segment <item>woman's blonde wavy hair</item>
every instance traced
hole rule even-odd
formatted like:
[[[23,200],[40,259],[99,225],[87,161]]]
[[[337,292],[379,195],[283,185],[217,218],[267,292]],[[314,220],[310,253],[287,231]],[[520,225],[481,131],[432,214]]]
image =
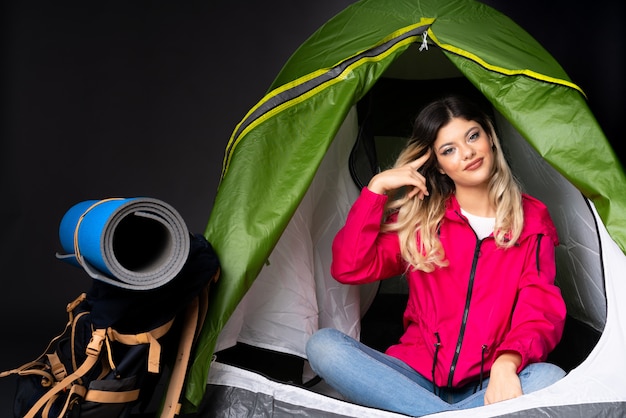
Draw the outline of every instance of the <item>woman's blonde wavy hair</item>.
[[[387,215],[397,214],[397,220],[393,222],[383,222],[382,231],[396,231],[399,237],[401,254],[412,269],[429,272],[438,267],[448,266],[444,250],[438,237],[438,229],[445,212],[446,202],[455,190],[455,185],[449,177],[439,171],[436,156],[433,146],[440,128],[448,124],[452,118],[462,118],[479,123],[493,143],[494,163],[489,188],[489,197],[496,208],[494,235],[496,243],[500,248],[508,248],[515,244],[521,233],[523,226],[523,213],[521,191],[502,152],[499,140],[489,116],[477,106],[463,98],[456,96],[448,96],[431,103],[421,110],[415,121],[412,134],[407,144],[395,162],[395,168],[404,165],[418,158],[431,149],[431,157],[419,170],[426,178],[430,195],[421,200],[415,196],[409,199],[399,190],[391,196],[386,205]]]

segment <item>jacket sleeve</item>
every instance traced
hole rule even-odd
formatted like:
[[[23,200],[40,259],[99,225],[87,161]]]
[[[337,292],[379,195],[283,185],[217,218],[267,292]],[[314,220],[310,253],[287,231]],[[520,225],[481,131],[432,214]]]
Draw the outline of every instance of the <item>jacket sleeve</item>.
[[[559,288],[553,283],[556,274],[555,255],[555,242],[550,236],[536,235],[531,250],[527,252],[526,266],[522,275],[518,291],[517,300],[511,319],[511,328],[505,339],[496,351],[495,359],[503,352],[510,351],[519,353],[522,358],[522,362],[518,370],[518,374],[527,364],[545,361],[548,355],[555,347],[562,337],[566,314],[566,307]]]
[[[399,251],[399,244],[397,234],[380,232],[380,228],[387,196],[374,193],[365,187],[351,208],[344,226],[335,236],[332,246],[332,253],[331,274],[338,281],[345,284],[362,284],[402,274],[404,270]]]

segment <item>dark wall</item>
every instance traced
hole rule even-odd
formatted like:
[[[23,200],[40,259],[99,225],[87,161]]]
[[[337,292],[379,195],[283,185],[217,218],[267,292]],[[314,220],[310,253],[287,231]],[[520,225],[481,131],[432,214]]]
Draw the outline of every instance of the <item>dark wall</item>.
[[[58,223],[68,207],[85,199],[148,196],[164,200],[177,208],[193,232],[204,232],[217,187],[224,148],[234,127],[263,94],[291,53],[318,27],[353,1],[343,0],[317,0],[313,2],[282,0],[267,2],[248,0],[240,2],[170,2],[163,4],[145,1],[125,2],[118,6],[108,2],[83,2],[71,5],[54,2],[5,2],[2,7],[2,115],[0,151],[0,216],[4,224],[0,237],[0,334],[0,371],[11,368],[36,357],[65,323],[64,305],[88,287],[91,279],[81,270],[54,259],[59,250]],[[588,95],[590,105],[612,143],[621,141],[620,119],[624,106],[624,48],[621,3],[598,3],[592,7],[565,2],[491,0],[486,2],[515,20],[547,48]],[[0,379],[0,415],[9,414],[14,379]]]
[[[91,280],[83,271],[57,260],[54,253],[61,250],[58,237],[58,224],[71,205],[92,198],[149,196],[163,200],[179,210],[192,232],[204,232],[218,183],[224,148],[235,125],[262,96],[290,54],[319,26],[352,2],[343,0],[318,0],[311,2],[280,0],[269,3],[252,0],[241,2],[220,1],[136,2],[79,2],[71,6],[55,2],[15,2],[4,5],[2,73],[3,113],[0,158],[0,219],[4,220],[0,238],[0,335],[0,370],[10,369],[38,356],[52,337],[61,331],[67,319],[64,311],[66,304],[88,288]],[[9,416],[14,377],[0,379],[0,417]]]

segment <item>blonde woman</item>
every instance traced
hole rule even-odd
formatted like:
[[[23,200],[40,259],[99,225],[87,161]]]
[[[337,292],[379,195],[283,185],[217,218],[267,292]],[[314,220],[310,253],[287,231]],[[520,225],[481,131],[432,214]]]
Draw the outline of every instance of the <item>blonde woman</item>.
[[[307,343],[307,356],[313,370],[348,400],[364,405],[415,416],[450,410],[470,408],[514,398],[550,385],[566,375],[562,369],[545,361],[562,336],[566,311],[560,291],[555,285],[555,248],[558,244],[557,233],[545,204],[521,192],[504,157],[491,120],[479,108],[462,98],[451,95],[427,105],[416,118],[412,136],[393,168],[375,175],[354,204],[344,225],[333,241],[332,276],[341,283],[361,284],[405,274],[410,291],[404,315],[404,335],[383,354],[333,329],[321,329]]]

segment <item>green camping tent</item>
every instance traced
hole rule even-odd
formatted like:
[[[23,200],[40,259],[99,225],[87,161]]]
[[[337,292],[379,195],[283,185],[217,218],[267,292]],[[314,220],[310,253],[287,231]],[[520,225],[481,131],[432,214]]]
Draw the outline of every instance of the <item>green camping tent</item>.
[[[626,178],[620,163],[587,105],[584,93],[545,49],[513,21],[490,7],[472,0],[362,0],[348,7],[316,31],[288,60],[265,95],[236,126],[225,151],[222,176],[205,235],[218,253],[222,266],[222,275],[211,297],[210,307],[187,380],[186,397],[188,409],[196,409],[204,396],[207,378],[220,333],[259,273],[271,262],[270,256],[313,181],[324,158],[349,114],[379,81],[393,73],[393,77],[441,81],[459,75],[470,83],[545,161],[593,203],[610,236],[624,253],[626,249]]]

